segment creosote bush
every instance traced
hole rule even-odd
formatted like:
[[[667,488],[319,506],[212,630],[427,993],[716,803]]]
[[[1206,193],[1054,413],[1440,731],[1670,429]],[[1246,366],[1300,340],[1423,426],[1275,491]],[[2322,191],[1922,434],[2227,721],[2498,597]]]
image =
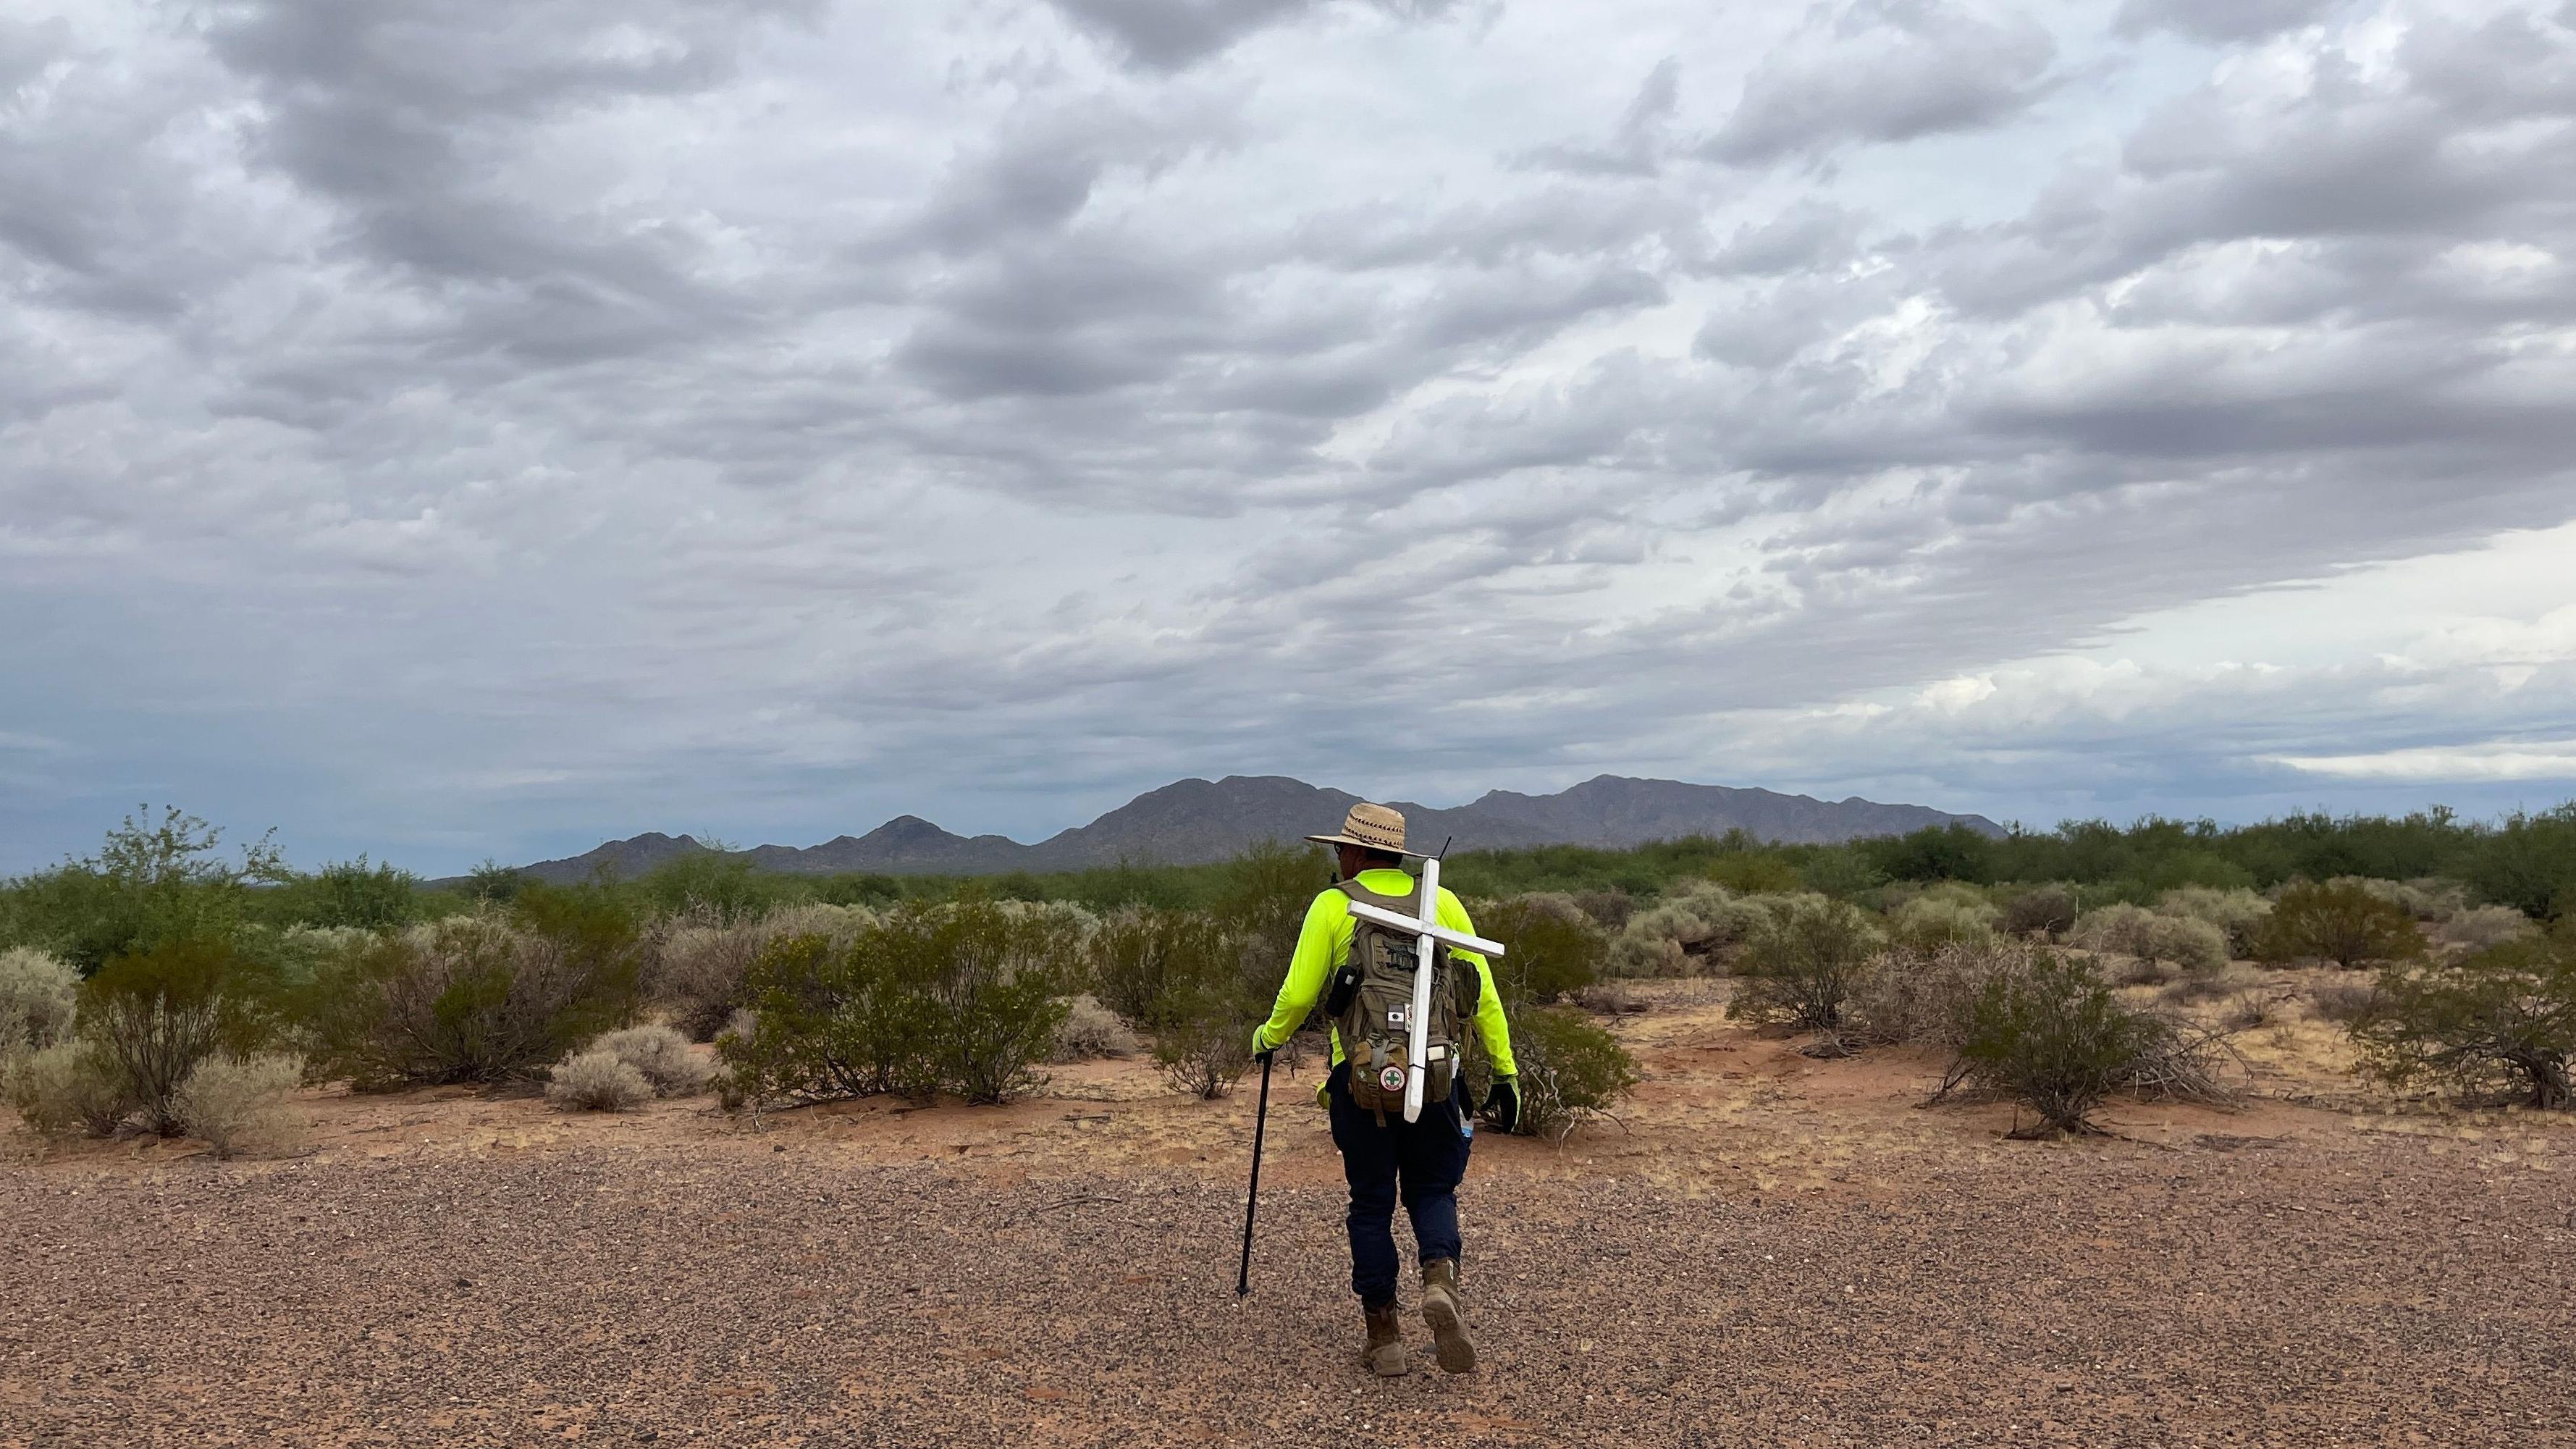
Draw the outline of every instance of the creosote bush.
[[[650,1084],[656,1097],[675,1098],[694,1096],[706,1089],[713,1069],[692,1052],[687,1037],[674,1028],[659,1024],[646,1024],[605,1033],[589,1044],[588,1051],[604,1051],[637,1070]]]
[[[2328,980],[2316,983],[2308,990],[2308,1012],[2318,1019],[2348,1025],[2366,1015],[2377,1002],[2377,987],[2372,981]]]
[[[2440,944],[2455,951],[2474,952],[2533,936],[2539,931],[2530,918],[2509,907],[2485,906],[2463,910],[2436,925],[2433,935]]]
[[[136,1108],[128,1079],[97,1042],[75,1038],[17,1056],[0,1065],[0,1090],[29,1127],[45,1136],[89,1135],[103,1137],[113,1135]]]
[[[1508,1006],[1547,1003],[1582,991],[1597,979],[1607,952],[1608,937],[1568,894],[1533,893],[1477,905],[1472,915],[1480,934],[1509,948],[1502,960],[1491,963],[1498,993]]]
[[[641,1071],[609,1050],[593,1048],[568,1057],[554,1066],[545,1090],[548,1100],[563,1111],[622,1111],[634,1109],[655,1096],[653,1085]]]
[[[197,1063],[177,1092],[178,1122],[186,1135],[201,1140],[218,1158],[231,1158],[247,1150],[276,1152],[286,1149],[297,1135],[297,1121],[285,1098],[303,1079],[303,1060],[283,1053],[242,1057],[218,1053]]]
[[[18,1052],[47,1048],[69,1036],[73,1026],[80,977],[74,967],[45,953],[22,947],[0,951],[0,1064]]]
[[[992,901],[971,900],[941,906],[903,905],[841,942],[818,936],[787,937],[771,944],[752,965],[745,986],[758,1026],[747,1036],[727,1030],[717,1040],[731,1094],[747,1102],[803,1103],[890,1093],[925,1101],[944,1091],[980,1104],[1005,1101],[1037,1085],[1035,1065],[1047,1058],[1067,1007],[1057,999],[1080,941],[1066,942],[1059,923],[1040,913],[1010,910]]]
[[[1573,1008],[1537,1007],[1522,1013],[1513,1023],[1512,1042],[1522,1106],[1517,1132],[1561,1142],[1574,1128],[1595,1117],[1604,1116],[1639,1083],[1635,1061],[1614,1036]]]
[[[1946,946],[1927,955],[1910,952],[1888,952],[1872,960],[1856,981],[1845,1019],[1860,1037],[1883,1043],[1935,1047],[1956,1053],[1968,1037],[1976,1005],[1990,981],[2003,974],[2025,973],[2049,954],[2044,946],[2025,940],[1991,938]]]
[[[2103,981],[2084,963],[2050,953],[2032,961],[2027,970],[1995,975],[1985,984],[1972,1008],[1954,1075],[2025,1103],[2039,1113],[2039,1122],[2011,1133],[2020,1139],[2100,1131],[2090,1119],[2105,1098],[2134,1076],[2141,1058],[2155,1042],[2155,1026],[2142,1014],[2123,1007]]]
[[[2283,890],[2256,936],[2256,956],[2267,962],[2326,960],[2347,968],[2367,963],[2409,960],[2423,956],[2428,948],[2409,911],[2356,882],[2347,881],[2292,885]]]
[[[2570,1061],[2576,1057],[2576,928],[2564,924],[2550,935],[2510,942],[2450,963],[2400,962],[2382,970],[2372,1002],[2348,1026],[2370,1072],[2397,1086],[2428,1078],[2449,1081],[2468,1094],[2512,1091],[2533,1107],[2563,1109],[2571,1106]]]
[[[78,1009],[79,1028],[122,1076],[145,1129],[167,1136],[181,1133],[178,1089],[202,1060],[224,1049],[245,1055],[259,1050],[276,1031],[269,999],[274,993],[257,968],[224,940],[172,938],[143,951],[113,958],[82,986]]]
[[[1765,1023],[1776,1022],[1821,1032],[1837,1032],[1844,1024],[1844,1006],[1882,941],[1875,925],[1858,907],[1813,895],[1767,898],[1761,922],[1751,933],[1738,972],[1745,978],[1726,1007],[1729,1018]]]
[[[704,904],[656,921],[645,934],[645,995],[667,1012],[673,1024],[694,1041],[710,1041],[744,1003],[743,980],[751,962],[771,942],[788,936],[813,935],[842,939],[875,918],[865,908],[809,903],[778,907],[763,914],[735,918]]]

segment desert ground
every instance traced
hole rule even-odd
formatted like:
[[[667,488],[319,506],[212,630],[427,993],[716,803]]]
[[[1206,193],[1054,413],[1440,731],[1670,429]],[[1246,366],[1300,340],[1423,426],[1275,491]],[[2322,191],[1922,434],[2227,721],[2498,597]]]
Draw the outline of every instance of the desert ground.
[[[1044,1093],[1001,1109],[871,1102],[737,1120],[700,1098],[618,1115],[562,1115],[533,1095],[303,1093],[299,1155],[220,1162],[186,1141],[43,1147],[11,1123],[0,1168],[0,1444],[11,1446],[696,1444],[2089,1445],[2576,1445],[2576,1124],[2557,1116],[2389,1100],[2344,1075],[2334,1028],[2301,1014],[2296,976],[2275,973],[2280,1019],[2241,1037],[2254,1095],[2240,1110],[2121,1101],[2105,1117],[2116,1136],[2054,1143],[2008,1141],[2009,1104],[1925,1105],[1942,1063],[1907,1050],[1825,1061],[1722,1019],[1722,984],[1661,986],[1617,1026],[1649,1077],[1624,1112],[1557,1145],[1481,1133],[1465,1194],[1466,1286],[1485,1361],[1477,1374],[1373,1380],[1358,1365],[1336,1159],[1312,1096],[1314,1059],[1274,1086],[1252,1295],[1233,1294],[1255,1085],[1207,1104],[1171,1094],[1144,1062],[1059,1066]]]

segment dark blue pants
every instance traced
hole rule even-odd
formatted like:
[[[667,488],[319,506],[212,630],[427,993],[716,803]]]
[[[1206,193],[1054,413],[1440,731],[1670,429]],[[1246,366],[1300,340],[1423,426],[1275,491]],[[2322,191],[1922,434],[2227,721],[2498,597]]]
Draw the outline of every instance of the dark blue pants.
[[[1426,1103],[1419,1122],[1408,1123],[1392,1108],[1381,1125],[1378,1113],[1357,1107],[1350,1098],[1347,1063],[1334,1068],[1328,1083],[1332,1136],[1342,1156],[1350,1197],[1347,1224],[1353,1263],[1351,1285],[1366,1306],[1379,1307],[1395,1302],[1400,1263],[1391,1228],[1394,1207],[1400,1198],[1410,1217],[1420,1262],[1460,1258],[1461,1244],[1455,1195],[1468,1161],[1469,1142],[1455,1097]]]

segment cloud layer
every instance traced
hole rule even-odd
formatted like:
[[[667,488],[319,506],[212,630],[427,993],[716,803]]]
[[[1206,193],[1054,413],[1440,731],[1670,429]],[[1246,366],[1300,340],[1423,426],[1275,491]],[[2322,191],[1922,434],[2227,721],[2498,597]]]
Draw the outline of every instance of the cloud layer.
[[[1179,774],[1270,770],[1421,799],[1619,771],[1894,797],[2021,817],[2450,799],[2476,809],[2576,792],[2562,725],[2576,692],[2566,569],[2453,571],[2451,592],[2400,605],[2351,582],[2411,559],[2518,558],[2576,512],[2576,16],[2553,4],[1856,3],[1602,8],[1521,0],[980,0],[943,7],[792,0],[532,0],[471,31],[445,5],[272,0],[188,13],[137,2],[24,7],[0,25],[0,458],[2,869],[41,863],[146,795],[285,832],[306,856],[370,848],[435,870],[660,826],[802,841],[911,809],[956,828],[1043,833]],[[2289,584],[2340,590],[2334,625],[2290,638]]]

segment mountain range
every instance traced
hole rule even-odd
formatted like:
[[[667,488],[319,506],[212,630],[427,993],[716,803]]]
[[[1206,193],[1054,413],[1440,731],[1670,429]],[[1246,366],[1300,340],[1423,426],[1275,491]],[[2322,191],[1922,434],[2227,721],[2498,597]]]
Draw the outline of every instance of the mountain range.
[[[744,853],[757,869],[790,873],[985,874],[1083,869],[1121,864],[1180,865],[1227,859],[1255,843],[1336,831],[1356,795],[1279,776],[1230,776],[1221,780],[1185,779],[1146,793],[1088,823],[1029,845],[998,835],[958,836],[914,815],[899,816],[862,836],[845,835],[807,848],[763,844]],[[1551,795],[1491,791],[1467,805],[1442,810],[1399,801],[1415,848],[1464,850],[1566,844],[1614,848],[1740,829],[1768,842],[1827,843],[1953,824],[2000,836],[2000,828],[1983,817],[1852,798],[1831,802],[1765,790],[1603,775]],[[604,844],[585,854],[523,866],[524,873],[557,883],[638,875],[671,858],[704,849],[694,838],[653,832]]]

